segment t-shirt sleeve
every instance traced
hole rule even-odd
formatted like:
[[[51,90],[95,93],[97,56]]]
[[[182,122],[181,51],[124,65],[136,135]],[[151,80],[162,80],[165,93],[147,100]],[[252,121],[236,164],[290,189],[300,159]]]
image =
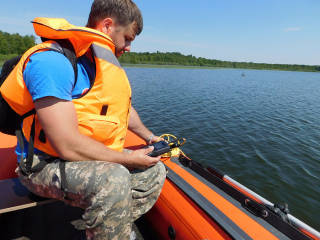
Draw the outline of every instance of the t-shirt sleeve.
[[[72,101],[72,93],[73,87],[75,80],[74,71],[72,66],[70,62],[63,54],[53,51],[43,51],[45,52],[36,53],[31,56],[29,61],[23,73],[23,77],[27,88],[32,96],[33,101],[41,98],[50,96],[58,98],[64,100]]]

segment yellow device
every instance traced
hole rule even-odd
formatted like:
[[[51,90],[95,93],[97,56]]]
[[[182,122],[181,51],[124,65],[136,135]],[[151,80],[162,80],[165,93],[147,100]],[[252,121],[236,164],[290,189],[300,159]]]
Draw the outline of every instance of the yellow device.
[[[171,148],[172,149],[168,152],[160,156],[164,157],[168,157],[175,156],[179,155],[180,152],[183,152],[178,148],[186,142],[186,139],[182,138],[183,139],[176,139],[178,138],[173,135],[169,134],[164,134],[159,137],[162,138],[166,141],[169,143],[168,144]],[[181,144],[180,141],[183,141]]]

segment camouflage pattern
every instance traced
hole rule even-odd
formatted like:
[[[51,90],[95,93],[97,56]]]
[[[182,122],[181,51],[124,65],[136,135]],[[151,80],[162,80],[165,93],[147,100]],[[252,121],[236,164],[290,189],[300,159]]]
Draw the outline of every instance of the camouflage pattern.
[[[38,195],[49,198],[55,198],[73,206],[79,207],[86,209],[82,217],[86,223],[86,231],[87,239],[129,239],[133,221],[137,219],[152,207],[160,194],[166,175],[166,169],[160,160],[156,165],[144,170],[135,169],[131,172],[123,166],[115,163],[97,161],[75,162],[66,162],[66,171],[67,185],[66,194],[69,200],[63,198],[64,195],[60,188],[61,184],[60,179],[59,158],[39,172],[26,176],[21,172],[20,167],[16,170],[21,182],[31,191]],[[41,160],[51,156],[44,154],[34,154],[34,165]]]

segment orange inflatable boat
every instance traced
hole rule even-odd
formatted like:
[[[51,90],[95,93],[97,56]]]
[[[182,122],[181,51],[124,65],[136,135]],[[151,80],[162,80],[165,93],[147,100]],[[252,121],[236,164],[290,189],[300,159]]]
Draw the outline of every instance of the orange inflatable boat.
[[[161,159],[169,171],[161,195],[154,206],[144,217],[158,239],[175,239],[179,240],[198,239],[257,239],[261,240],[284,239],[315,239],[320,240],[320,233],[289,214],[286,204],[273,204],[240,184],[213,167],[205,168],[182,154]],[[14,150],[16,143],[16,138],[0,133],[0,180],[17,177],[14,172],[16,161]],[[126,138],[125,148],[134,150],[143,147],[145,142],[129,131]]]

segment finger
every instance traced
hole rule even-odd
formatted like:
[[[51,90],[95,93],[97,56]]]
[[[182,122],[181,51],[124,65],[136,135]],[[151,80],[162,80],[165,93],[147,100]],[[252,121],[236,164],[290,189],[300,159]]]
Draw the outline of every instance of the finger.
[[[146,154],[147,154],[151,153],[154,149],[154,146],[152,146],[146,149]]]
[[[155,165],[160,161],[161,157],[162,156],[157,156],[159,157],[151,157],[152,159],[152,161],[149,165],[149,167]]]

